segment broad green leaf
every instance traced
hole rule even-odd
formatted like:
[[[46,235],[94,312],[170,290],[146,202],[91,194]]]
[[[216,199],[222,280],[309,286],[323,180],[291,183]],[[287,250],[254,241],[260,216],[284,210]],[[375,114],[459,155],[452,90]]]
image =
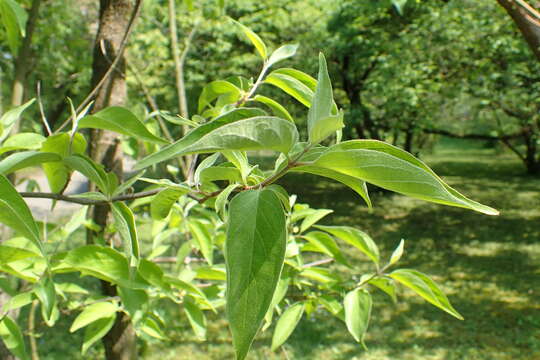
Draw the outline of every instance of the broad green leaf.
[[[196,219],[190,219],[188,223],[188,227],[200,250],[207,262],[211,265],[213,264],[213,245],[214,247],[212,236],[208,228],[209,226],[213,227],[213,224],[206,224]]]
[[[372,279],[368,281],[368,283],[378,288],[390,296],[394,302],[395,303],[397,302],[396,291],[396,286],[393,280],[387,278],[376,277]]]
[[[35,99],[31,99],[23,105],[16,107],[4,113],[0,119],[0,143],[2,143],[6,137],[10,134],[12,128],[15,123],[20,117],[23,112],[31,105],[35,102]]]
[[[41,144],[46,138],[39,134],[33,133],[18,133],[6,139],[1,148],[0,146],[0,154],[10,151],[21,150],[36,150],[40,148]]]
[[[101,301],[85,307],[83,311],[76,317],[72,324],[70,328],[70,332],[74,332],[100,319],[113,317],[119,309],[117,304],[112,302],[106,301]]]
[[[326,216],[332,213],[333,211],[334,210],[326,209],[309,209],[312,210],[303,220],[300,228],[300,232],[303,232],[310,228],[313,225]]]
[[[29,360],[30,358],[27,352],[22,332],[17,324],[10,316],[5,315],[0,322],[0,337],[3,341],[7,349],[14,355],[21,360]]]
[[[360,141],[352,141],[335,145],[313,162],[314,166],[322,167],[369,182],[386,189],[424,200],[443,204],[471,209],[490,215],[499,214],[496,210],[473,201],[462,195],[447,185],[436,175],[418,160],[414,161],[403,154],[395,155],[389,151],[381,151],[377,149],[360,148],[367,144]],[[385,150],[394,150],[385,147]]]
[[[135,259],[139,259],[140,256],[139,243],[134,215],[128,206],[122,202],[114,202],[111,208],[115,222],[115,226],[121,237],[127,254]]]
[[[36,246],[41,250],[40,234],[39,229],[27,205],[14,187],[4,176],[0,175],[0,222],[16,231],[21,235],[29,239]]]
[[[236,195],[230,203],[229,212],[229,223],[225,248],[225,254],[227,269],[227,278],[226,309],[233,337],[233,342],[238,360],[244,359],[271,303],[280,275],[284,260],[286,244],[286,237],[285,216],[278,198],[273,191],[263,189],[246,191]]]
[[[197,304],[191,301],[189,297],[184,298],[184,310],[186,314],[190,324],[197,338],[202,341],[206,339],[207,322],[204,313],[197,305]]]
[[[70,168],[79,172],[96,184],[99,189],[106,195],[111,194],[114,189],[110,189],[109,180],[104,170],[102,165],[97,164],[89,158],[85,156],[76,154],[65,158],[64,161]]]
[[[398,262],[400,259],[403,253],[404,245],[404,240],[402,239],[397,247],[392,254],[390,259],[389,264],[392,265]]]
[[[241,95],[241,90],[231,83],[227,81],[223,80],[218,80],[210,83],[206,85],[203,89],[199,98],[198,107],[198,112],[201,113],[206,107],[210,105],[212,101],[223,95],[229,95],[231,101],[235,101],[239,99]]]
[[[14,0],[0,0],[0,14],[4,27],[6,30],[7,39],[12,55],[16,55],[21,42],[21,38],[25,36],[26,24],[28,17],[25,10]]]
[[[23,169],[29,167],[41,165],[42,163],[59,161],[62,159],[58,154],[35,151],[25,151],[21,152],[17,152],[12,154],[1,161],[0,162],[0,174],[6,175],[18,170]]]
[[[167,276],[165,276],[164,279],[166,281],[172,286],[185,291],[188,294],[198,299],[206,305],[215,312],[215,310],[210,303],[206,295],[196,286],[183,280]]]
[[[215,266],[208,266],[198,267],[195,271],[195,278],[201,279],[204,280],[209,280],[226,281],[227,277],[225,269],[218,267],[214,265]]]
[[[292,122],[294,121],[292,117],[285,107],[284,107],[276,101],[270,98],[260,95],[256,95],[253,99],[253,101],[256,101],[264,104],[271,108],[275,116],[283,118],[288,120]]]
[[[410,269],[398,269],[389,274],[390,277],[409,288],[432,304],[448,313],[458,319],[463,320],[463,317],[453,308],[448,299],[433,280],[426,275],[418,271]]]
[[[271,348],[273,352],[286,341],[295,329],[301,318],[305,309],[305,303],[299,302],[292,305],[285,310],[277,322],[275,330],[272,339],[272,343]]]
[[[296,127],[289,121],[275,117],[259,116],[240,120],[222,125],[218,127],[210,123],[203,125],[189,133],[181,140],[149,156],[138,163],[135,168],[140,169],[176,156],[198,153],[205,153],[223,150],[272,150],[287,153],[298,140],[298,133]]]
[[[154,263],[150,261],[142,258],[138,268],[138,274],[150,284],[160,289],[165,292],[168,292],[170,289],[169,283],[164,277],[163,270],[159,266]]]
[[[42,306],[40,306],[43,319],[48,326],[53,326],[56,320],[54,314],[57,303],[56,298],[56,292],[53,280],[48,277],[44,277],[34,288],[34,293],[39,300]]]
[[[259,36],[249,28],[235,20],[231,20],[238,26],[239,26],[242,31],[247,37],[255,47],[257,51],[264,61],[265,60],[267,59],[267,50],[266,46]]]
[[[313,91],[306,85],[292,76],[285,74],[279,73],[276,71],[274,71],[265,77],[264,83],[273,85],[277,87],[286,93],[294,98],[302,104],[308,107],[310,106],[314,95]]]
[[[264,115],[264,111],[254,108],[239,108],[231,111],[219,117],[192,130],[181,139],[167,146],[155,153],[138,162],[133,169],[138,170],[168,159],[185,154],[185,149],[194,144],[206,135],[216,130],[225,125],[233,123],[240,120],[256,116],[260,116]]]
[[[6,264],[15,261],[21,260],[27,258],[40,256],[32,251],[20,248],[9,246],[4,245],[0,245],[0,265]]]
[[[284,208],[284,209],[287,213],[291,211],[291,205],[289,195],[285,189],[281,186],[276,184],[272,184],[268,186],[265,189],[273,191],[280,200]]]
[[[276,63],[291,57],[295,55],[299,45],[297,44],[287,44],[280,47],[273,52],[268,60],[267,65],[268,67],[272,66]]]
[[[128,313],[133,323],[136,324],[140,321],[146,312],[149,304],[149,297],[146,291],[138,289],[131,289],[119,286],[118,291],[123,309]]]
[[[247,183],[247,179],[249,175],[252,170],[252,168],[249,163],[247,155],[245,151],[222,151],[223,156],[229,161],[238,169],[240,170],[242,181],[245,185]]]
[[[200,163],[197,167],[194,174],[193,179],[193,180],[195,184],[199,184],[201,183],[200,178],[201,172],[215,164],[215,163],[221,155],[220,153],[216,153],[207,157],[203,160]]]
[[[308,173],[325,177],[335,180],[349,187],[361,196],[367,204],[369,208],[372,208],[372,204],[370,199],[365,181],[356,178],[336,171],[321,167],[314,166],[307,165],[295,167],[290,170],[293,172],[301,172]]]
[[[201,171],[199,180],[201,184],[208,184],[209,182],[220,181],[227,181],[234,184],[242,182],[242,175],[239,169],[233,166],[229,163],[225,163],[217,166],[213,166],[205,169]]]
[[[311,95],[312,97],[317,85],[317,80],[311,76],[299,70],[292,68],[280,68],[273,71],[272,74],[277,74],[286,75],[293,78],[297,80],[308,87],[311,91]],[[311,99],[310,102],[311,104]]]
[[[82,354],[84,355],[90,347],[108,333],[108,332],[112,327],[114,323],[116,318],[116,314],[112,315],[114,316],[99,319],[93,322],[88,326],[86,328],[82,348]]]
[[[333,99],[332,87],[324,56],[321,52],[319,55],[319,71],[317,85],[311,106],[308,113],[308,133],[310,143],[317,144],[343,127],[343,112],[337,114],[332,111],[334,102]]]
[[[341,226],[324,226],[316,225],[316,227],[331,234],[355,247],[361,251],[371,259],[374,263],[378,264],[380,257],[378,247],[368,234],[356,229],[351,227]]]
[[[170,188],[166,188],[158,193],[152,200],[150,207],[151,215],[154,220],[158,220],[165,219],[169,214],[172,207],[180,197],[184,195],[188,192],[186,189]]]
[[[334,240],[331,236],[324,232],[317,231],[313,231],[303,236],[303,238],[306,240],[315,247],[316,247],[319,252],[329,255],[337,261],[345,265],[350,267],[347,261],[342,254],[338,246]]]
[[[348,330],[357,342],[361,343],[364,348],[366,348],[364,341],[364,337],[371,317],[372,301],[370,293],[361,289],[356,289],[346,294],[344,301],[345,320]]]
[[[215,204],[214,205],[217,213],[220,214],[223,218],[225,215],[225,209],[227,202],[228,198],[233,191],[238,187],[238,184],[230,184],[222,191],[220,193],[216,198]]]
[[[168,142],[152,134],[146,127],[137,117],[137,116],[127,109],[122,107],[113,106],[104,109],[92,115],[86,116],[80,120],[78,126],[80,129],[87,128],[107,130],[115,132],[142,140],[160,144],[165,144]]]
[[[127,259],[119,252],[111,248],[94,245],[86,245],[70,251],[63,261],[65,263],[74,269],[86,275],[90,275],[102,280],[108,281],[117,284],[125,285],[129,287],[128,281],[130,278],[129,268]]]
[[[271,325],[274,309],[284,298],[286,294],[289,287],[290,282],[290,278],[282,276],[278,282],[277,286],[272,299],[271,303],[267,312],[265,316],[265,324],[261,330],[264,331]]]

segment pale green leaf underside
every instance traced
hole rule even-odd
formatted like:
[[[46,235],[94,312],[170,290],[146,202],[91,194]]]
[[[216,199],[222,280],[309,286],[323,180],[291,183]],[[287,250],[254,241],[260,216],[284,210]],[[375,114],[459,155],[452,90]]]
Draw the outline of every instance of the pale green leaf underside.
[[[295,303],[284,311],[277,323],[272,339],[272,344],[271,349],[274,351],[286,341],[295,329],[303,314],[305,307],[305,303]]]

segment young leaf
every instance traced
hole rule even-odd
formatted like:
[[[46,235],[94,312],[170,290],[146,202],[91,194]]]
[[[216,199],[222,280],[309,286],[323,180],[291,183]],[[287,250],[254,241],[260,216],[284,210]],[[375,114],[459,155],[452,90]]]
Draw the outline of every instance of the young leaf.
[[[327,69],[326,61],[322,52],[319,56],[319,72],[317,85],[311,106],[308,113],[308,133],[310,143],[317,144],[344,126],[343,121],[343,112],[337,114],[333,112],[333,98],[331,82]]]
[[[108,107],[92,115],[86,116],[80,120],[78,125],[79,129],[88,128],[108,130],[139,139],[155,143],[166,144],[168,142],[152,134],[146,127],[137,117],[137,116],[127,109],[122,107],[112,106],[113,107]]]
[[[21,331],[18,325],[10,316],[5,315],[0,322],[0,337],[3,341],[7,349],[14,355],[18,358],[22,360],[29,360],[30,358],[27,352],[23,336]]]
[[[24,104],[14,108],[4,113],[0,119],[0,143],[4,141],[4,140],[10,133],[12,128],[15,123],[20,117],[23,112],[31,105],[35,102],[35,99],[32,99]]]
[[[266,46],[259,36],[257,34],[247,27],[235,20],[232,20],[243,32],[248,38],[255,47],[257,51],[264,61],[265,60],[267,59],[267,50]]]
[[[458,319],[463,320],[463,317],[453,308],[448,299],[433,280],[423,273],[410,269],[399,269],[392,272],[389,276],[409,288],[435,306],[450,314]]]
[[[305,231],[320,220],[333,212],[333,210],[327,209],[309,209],[313,211],[311,212],[304,218],[300,227],[300,231],[301,233]]]
[[[207,322],[204,313],[189,297],[184,297],[184,310],[187,316],[191,326],[197,338],[202,341],[206,339]]]
[[[116,227],[123,241],[127,254],[135,259],[139,259],[140,254],[138,237],[133,213],[125,203],[121,202],[114,202],[111,207]]]
[[[56,319],[55,320],[54,312],[57,312],[56,305],[56,292],[53,280],[49,277],[45,277],[44,279],[37,284],[34,289],[34,293],[39,300],[41,304],[41,310],[42,316],[44,320],[48,326],[53,326]]]
[[[112,316],[99,319],[93,322],[86,328],[82,349],[83,356],[89,348],[96,342],[106,335],[112,327],[114,323],[116,318],[116,313]]]
[[[305,309],[305,303],[299,302],[292,305],[285,310],[278,321],[273,335],[271,348],[273,352],[286,341],[295,329],[301,318]]]
[[[14,187],[4,176],[0,175],[0,222],[11,228],[27,238],[41,250],[40,234],[39,229],[27,205]]]
[[[269,67],[275,64],[280,61],[284,60],[291,57],[295,55],[299,45],[297,44],[287,44],[280,47],[273,52],[268,60],[267,66]]]
[[[85,307],[83,311],[76,317],[71,326],[69,331],[74,332],[100,319],[105,318],[109,318],[113,316],[119,309],[117,304],[107,301],[101,301]]]
[[[240,98],[241,94],[241,90],[231,83],[227,81],[223,80],[218,80],[210,83],[206,85],[203,89],[199,98],[198,107],[198,112],[201,113],[206,107],[210,105],[212,101],[223,95],[229,95],[232,102],[236,101]]]
[[[273,191],[263,189],[245,191],[234,197],[230,204],[229,211],[229,223],[225,248],[225,254],[227,269],[227,302],[226,309],[233,337],[233,343],[239,360],[244,359],[268,309],[279,279],[284,260],[286,244],[285,216],[278,198]]]
[[[346,294],[344,301],[345,320],[348,330],[357,342],[361,343],[364,348],[366,348],[364,341],[364,337],[370,320],[372,305],[372,300],[371,295],[367,291],[360,289],[356,289]]]
[[[341,226],[324,226],[316,225],[316,227],[333,235],[355,247],[361,251],[371,259],[374,263],[378,264],[380,256],[379,251],[377,246],[370,236],[365,233],[361,231],[351,227]]]
[[[151,215],[154,220],[158,220],[165,219],[169,214],[172,207],[180,197],[189,191],[185,189],[171,188],[166,188],[158,193],[151,201],[150,210]]]
[[[402,239],[397,247],[392,254],[390,259],[389,264],[392,265],[398,262],[400,259],[403,253],[404,245],[404,240]]]

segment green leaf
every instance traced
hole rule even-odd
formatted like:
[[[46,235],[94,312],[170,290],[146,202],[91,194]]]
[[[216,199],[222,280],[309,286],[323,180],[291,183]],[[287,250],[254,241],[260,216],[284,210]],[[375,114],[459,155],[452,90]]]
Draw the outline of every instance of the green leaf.
[[[247,184],[247,179],[249,175],[253,168],[250,166],[249,161],[247,155],[245,151],[222,151],[222,153],[225,157],[229,161],[238,169],[240,170],[242,181],[245,184]]]
[[[238,187],[238,184],[230,184],[222,191],[220,193],[216,198],[215,204],[214,204],[216,212],[219,214],[223,217],[225,216],[225,209],[227,202],[228,198],[233,191]]]
[[[6,139],[2,147],[0,147],[0,154],[10,151],[21,150],[21,149],[28,150],[36,150],[40,148],[42,143],[46,138],[39,134],[33,133],[18,133]]]
[[[280,47],[273,52],[268,60],[267,65],[268,67],[272,66],[276,63],[291,57],[295,55],[299,45],[297,44],[287,44]]]
[[[312,165],[325,168],[369,182],[386,189],[424,200],[452,206],[467,208],[490,215],[497,215],[498,211],[473,201],[467,198],[446,184],[430,169],[423,163],[409,154],[390,145],[378,141],[368,140],[353,140],[334,145],[314,161]]]
[[[35,99],[32,99],[22,105],[11,109],[2,115],[0,119],[0,144],[10,133],[12,128],[15,123],[20,117],[23,112],[31,105],[35,102]]]
[[[281,186],[276,184],[272,184],[268,186],[267,185],[266,189],[274,192],[279,199],[280,199],[284,209],[287,213],[291,211],[291,205],[289,195],[285,189]]]
[[[30,358],[27,352],[23,336],[21,330],[17,324],[10,316],[5,315],[0,322],[0,337],[3,341],[7,349],[14,355],[18,358],[22,360],[29,360]]]
[[[178,115],[174,116],[172,116],[168,114],[163,112],[159,112],[159,116],[160,116],[167,121],[174,124],[184,126],[195,127],[199,125],[197,122],[187,119],[184,118]]]
[[[257,51],[264,61],[267,59],[267,50],[266,46],[259,36],[249,28],[235,20],[232,20],[242,31],[247,37],[255,47]]]
[[[408,0],[392,0],[392,5],[396,8],[397,12],[401,15],[403,15],[403,8],[407,3]]]
[[[311,106],[311,104],[314,94],[312,90],[306,85],[300,81],[293,77],[289,75],[280,73],[276,70],[267,75],[264,81],[264,83],[272,85],[277,87],[307,107]]]
[[[303,220],[300,228],[300,232],[303,232],[310,228],[313,225],[326,216],[332,213],[333,211],[334,210],[326,209],[312,209],[310,210],[314,210],[308,214]]]
[[[232,102],[236,101],[240,98],[241,94],[241,90],[230,82],[223,80],[218,80],[210,83],[206,85],[203,89],[199,98],[198,107],[198,112],[201,113],[206,107],[210,105],[212,101],[223,95],[229,95]]]
[[[48,326],[53,326],[56,320],[54,314],[55,310],[57,313],[56,304],[57,304],[56,297],[56,292],[53,280],[49,277],[45,277],[35,286],[34,291],[35,295],[39,300],[41,304],[41,310],[42,316],[44,320]]]
[[[146,127],[137,117],[137,116],[127,109],[122,107],[113,106],[104,109],[92,115],[86,116],[79,121],[79,129],[87,128],[107,130],[115,132],[142,140],[151,142],[165,144],[169,142],[152,134]]]
[[[199,184],[201,183],[200,178],[201,172],[215,164],[215,163],[221,155],[220,153],[216,153],[209,156],[202,161],[200,163],[197,167],[194,174],[193,179],[193,180],[195,184]]]
[[[99,189],[105,194],[108,195],[112,193],[114,189],[110,190],[109,179],[103,168],[103,166],[96,163],[88,157],[81,155],[75,154],[65,158],[64,161],[70,168],[79,172],[96,184]]]
[[[86,329],[83,342],[82,349],[83,356],[89,348],[96,342],[106,335],[112,327],[114,323],[116,318],[116,314],[112,315],[114,316],[99,319],[90,324]]]
[[[376,277],[368,281],[368,283],[378,288],[387,294],[391,297],[394,303],[398,302],[397,301],[396,292],[396,286],[394,282],[390,279],[386,278]],[[362,283],[362,278],[361,281]]]
[[[392,272],[389,276],[412,290],[416,293],[435,306],[443,310],[458,319],[463,320],[463,317],[453,308],[448,299],[433,280],[426,275],[418,271],[410,269],[399,269]]]
[[[337,131],[344,127],[343,120],[343,111],[336,114],[333,111],[333,103],[334,105],[331,83],[327,68],[326,61],[323,54],[319,53],[319,72],[317,85],[311,106],[308,113],[308,133],[310,143],[315,144],[320,142]]]
[[[271,348],[273,352],[286,341],[295,329],[301,318],[305,309],[305,303],[299,302],[292,305],[286,309],[277,322],[275,330],[272,339],[272,343]]]
[[[397,247],[392,254],[390,259],[389,264],[392,265],[398,262],[402,256],[404,247],[404,240],[402,239]]]
[[[127,254],[135,259],[139,259],[140,255],[139,244],[134,215],[128,206],[122,202],[114,202],[111,208],[115,222],[115,226],[121,237]]]
[[[49,162],[60,161],[61,157],[57,154],[34,151],[26,151],[14,153],[4,159],[0,163],[0,174],[6,175],[15,171],[29,167],[40,165],[43,163]]]
[[[378,264],[380,257],[378,247],[368,234],[356,229],[351,227],[341,226],[324,226],[316,225],[316,227],[331,234],[357,248],[371,259],[374,263]]]
[[[0,13],[3,25],[5,26],[8,43],[11,51],[13,55],[16,55],[21,42],[21,38],[25,36],[26,22],[28,17],[24,9],[14,0],[0,0]]]
[[[205,153],[223,150],[273,150],[287,153],[298,140],[298,133],[296,127],[289,121],[275,117],[259,116],[240,120],[222,125],[218,127],[210,123],[203,125],[189,133],[181,140],[159,151],[140,161],[134,168],[140,169],[176,156],[198,153]]]
[[[0,245],[0,265],[7,264],[11,262],[21,260],[27,258],[40,256],[32,251],[20,248],[9,246],[4,245]]]
[[[300,276],[319,282],[323,284],[336,283],[341,281],[340,277],[334,272],[336,271],[331,271],[328,269],[317,267],[311,267],[301,270]]]
[[[165,219],[169,214],[172,207],[181,196],[185,195],[188,191],[185,189],[170,188],[166,188],[158,193],[151,201],[150,210],[152,219],[157,220]]]
[[[186,314],[190,324],[197,338],[203,342],[206,338],[207,322],[203,311],[192,301],[187,296],[184,301],[184,310]]]
[[[27,238],[40,249],[42,249],[40,237],[39,229],[27,205],[17,191],[12,185],[4,176],[0,175],[0,222],[11,228],[23,236]]]
[[[210,232],[208,228],[209,226],[213,227],[213,224],[204,224],[200,221],[196,219],[189,219],[188,226],[193,237],[197,243],[200,250],[204,257],[211,266],[213,263],[213,240]]]
[[[312,97],[317,85],[317,80],[308,74],[299,70],[292,68],[280,68],[273,71],[272,74],[278,74],[285,75],[291,77],[295,79],[306,86],[311,92],[311,97]],[[310,102],[311,104],[311,99]]]
[[[70,332],[74,332],[100,319],[113,317],[119,309],[117,304],[112,302],[105,301],[101,301],[87,306],[84,309],[75,319],[72,324],[70,328]]]
[[[229,223],[225,248],[225,254],[227,269],[227,302],[226,309],[233,337],[233,343],[239,360],[244,359],[269,307],[279,279],[284,260],[286,244],[285,216],[278,198],[273,191],[263,189],[246,191],[236,195],[230,203],[229,212]]]
[[[13,310],[21,308],[27,305],[31,304],[34,299],[34,295],[32,291],[28,291],[28,292],[19,293],[11,298],[3,305],[2,310],[5,314],[6,313]]]
[[[347,261],[342,254],[338,246],[335,242],[333,238],[326,233],[318,231],[313,231],[303,236],[307,241],[317,248],[319,252],[329,255],[337,261],[345,265],[350,267]]]
[[[251,117],[264,115],[264,111],[254,108],[241,108],[239,109],[235,109],[222,115],[210,122],[204,124],[192,130],[181,139],[165,147],[159,151],[143,159],[136,164],[134,169],[138,170],[168,159],[185,154],[185,149],[190,146],[196,143],[206,135],[223,126],[229,124]]]
[[[261,102],[271,108],[275,116],[283,118],[288,120],[292,122],[294,122],[293,118],[292,117],[285,107],[284,107],[273,99],[260,95],[256,95],[253,99],[253,101]]]
[[[225,281],[227,280],[227,276],[225,270],[222,268],[215,265],[213,266],[208,266],[198,267],[195,271],[195,278],[206,280],[210,280]]]
[[[357,342],[361,343],[365,349],[364,337],[370,320],[372,305],[372,300],[371,295],[367,291],[360,289],[356,289],[346,294],[344,301],[345,320],[348,330]]]

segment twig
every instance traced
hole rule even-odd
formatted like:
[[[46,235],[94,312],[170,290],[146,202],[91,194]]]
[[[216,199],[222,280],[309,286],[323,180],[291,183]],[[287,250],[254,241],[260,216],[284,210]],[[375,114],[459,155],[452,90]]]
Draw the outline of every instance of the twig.
[[[42,121],[44,125],[49,137],[52,133],[52,132],[45,115],[43,106],[41,98],[41,83],[39,80],[37,83],[37,99],[41,116]]]
[[[335,260],[332,258],[326,258],[328,259],[324,259],[316,261],[309,263],[303,265],[302,268],[308,268],[315,267],[321,265],[327,264],[332,262]]]
[[[97,93],[107,80],[115,69],[122,57],[130,35],[134,27],[134,23],[140,12],[141,7],[144,0],[137,0],[126,30],[118,51],[117,55],[104,75],[98,83],[92,90],[89,94],[77,108],[75,113],[79,113],[92,99]],[[61,131],[70,121],[68,118],[56,131],[57,132]]]
[[[31,360],[39,360],[39,355],[38,348],[36,340],[35,331],[35,315],[37,307],[39,303],[38,300],[33,300],[28,317],[28,333],[31,351]]]

